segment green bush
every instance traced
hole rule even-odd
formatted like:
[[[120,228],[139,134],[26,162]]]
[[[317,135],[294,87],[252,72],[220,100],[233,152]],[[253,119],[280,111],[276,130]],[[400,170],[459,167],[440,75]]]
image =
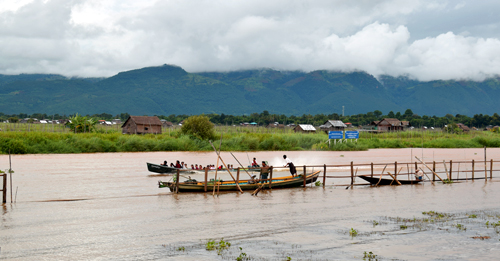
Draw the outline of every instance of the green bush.
[[[181,128],[181,133],[187,135],[193,136],[200,139],[205,140],[213,139],[215,135],[214,129],[214,125],[210,122],[208,116],[203,115],[192,116],[185,120]]]

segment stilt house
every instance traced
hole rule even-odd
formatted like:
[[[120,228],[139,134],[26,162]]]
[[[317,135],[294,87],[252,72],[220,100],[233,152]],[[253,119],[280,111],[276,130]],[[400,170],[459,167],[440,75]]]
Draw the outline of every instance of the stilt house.
[[[122,127],[122,133],[125,134],[161,134],[162,132],[161,128],[162,124],[158,117],[154,116],[130,116],[124,123],[121,127]]]

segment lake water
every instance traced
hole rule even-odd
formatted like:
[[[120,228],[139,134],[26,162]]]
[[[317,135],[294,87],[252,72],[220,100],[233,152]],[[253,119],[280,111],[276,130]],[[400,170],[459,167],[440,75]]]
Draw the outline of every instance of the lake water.
[[[216,164],[216,153],[170,152],[141,153],[74,154],[70,155],[12,155],[14,203],[4,204],[2,208],[0,236],[0,260],[234,260],[243,252],[253,260],[336,260],[362,260],[365,252],[372,252],[377,258],[403,260],[496,260],[500,254],[500,226],[486,226],[500,221],[500,185],[497,178],[447,184],[426,182],[415,186],[356,187],[346,190],[340,181],[329,179],[325,188],[313,186],[305,188],[263,191],[255,197],[250,193],[221,193],[219,197],[206,193],[187,193],[173,194],[166,188],[158,189],[157,180],[167,181],[170,177],[150,175],[144,163],[182,160],[189,164]],[[381,149],[361,152],[285,152],[298,166],[331,164],[409,162],[415,155],[430,161],[484,159],[484,149]],[[258,161],[267,160],[273,166],[283,166],[282,152],[269,152],[245,153],[233,153],[244,164],[248,164],[248,158],[256,157]],[[221,239],[232,244],[230,248],[221,252],[205,250],[208,241]],[[423,220],[430,217],[421,213],[435,210],[450,216],[430,222]],[[9,159],[7,155],[0,155],[0,170],[8,169]],[[226,164],[238,164],[229,153],[221,153]],[[499,159],[500,149],[488,149],[488,158]],[[348,168],[334,168],[327,172],[350,173]],[[187,174],[199,180],[203,180],[203,174]],[[486,240],[474,239],[475,236],[488,236]],[[358,171],[366,174],[370,167]],[[354,230],[358,234],[352,237],[349,232]],[[287,175],[286,170],[275,175]],[[224,179],[229,178],[228,174],[222,174]]]

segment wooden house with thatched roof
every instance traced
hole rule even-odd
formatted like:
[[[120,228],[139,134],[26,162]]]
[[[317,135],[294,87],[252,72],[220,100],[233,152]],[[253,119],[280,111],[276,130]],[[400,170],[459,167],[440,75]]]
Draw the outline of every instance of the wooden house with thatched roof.
[[[125,134],[161,134],[162,132],[161,128],[162,124],[159,118],[155,116],[129,116],[129,118],[123,123],[122,128],[122,133]]]
[[[385,118],[380,121],[375,121],[370,124],[376,127],[374,128],[379,131],[403,131],[404,127],[403,123],[399,120],[395,118]]]
[[[324,123],[324,124],[319,126],[320,129],[326,133],[327,133],[330,131],[344,131],[347,126],[348,125],[344,124],[341,120],[329,120]]]

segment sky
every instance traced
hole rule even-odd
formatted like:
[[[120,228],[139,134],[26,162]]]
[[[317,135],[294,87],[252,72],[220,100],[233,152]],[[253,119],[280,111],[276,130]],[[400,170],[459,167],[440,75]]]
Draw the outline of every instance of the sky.
[[[177,65],[189,72],[218,71],[230,71],[265,68],[302,71],[327,70],[348,72],[365,71],[373,75],[405,76],[422,81],[439,80],[481,80],[499,75],[500,69],[500,0],[312,0],[308,1],[286,0],[155,0],[0,0],[0,74],[49,73],[83,77],[108,77],[123,71],[165,64]]]

